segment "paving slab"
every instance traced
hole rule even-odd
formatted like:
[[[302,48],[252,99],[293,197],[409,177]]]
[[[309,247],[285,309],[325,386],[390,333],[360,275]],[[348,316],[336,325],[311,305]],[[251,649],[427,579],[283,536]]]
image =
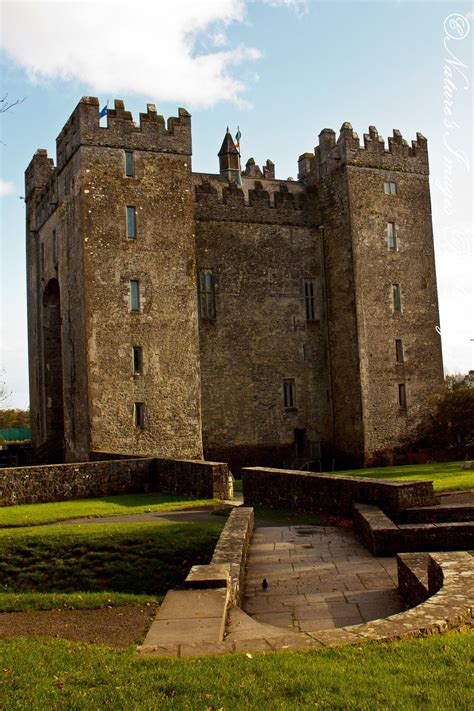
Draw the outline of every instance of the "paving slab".
[[[397,566],[395,558],[375,558],[359,541],[352,530],[325,526],[281,526],[256,529],[250,549],[246,574],[243,609],[258,622],[305,632],[336,629],[394,614],[405,609],[397,591]],[[268,583],[268,589],[261,589],[264,577]]]

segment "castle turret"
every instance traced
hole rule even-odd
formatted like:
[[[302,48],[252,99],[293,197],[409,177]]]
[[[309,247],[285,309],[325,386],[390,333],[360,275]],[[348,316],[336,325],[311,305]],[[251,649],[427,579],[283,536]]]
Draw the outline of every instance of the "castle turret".
[[[227,129],[221,148],[218,154],[219,162],[220,174],[226,177],[229,181],[233,178],[237,179],[239,171],[239,153],[235,145],[231,135],[227,126]]]

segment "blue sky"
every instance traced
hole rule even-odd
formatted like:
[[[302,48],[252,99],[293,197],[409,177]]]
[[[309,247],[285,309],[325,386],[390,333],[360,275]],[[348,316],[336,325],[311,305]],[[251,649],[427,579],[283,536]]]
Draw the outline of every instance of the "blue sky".
[[[216,172],[218,152],[227,124],[234,130],[240,124],[243,162],[252,155],[259,165],[272,158],[278,178],[297,177],[297,156],[314,148],[321,128],[339,129],[343,121],[350,121],[360,137],[372,123],[385,138],[397,127],[409,142],[418,130],[429,139],[433,218],[445,369],[450,372],[466,372],[474,367],[472,215],[472,42],[473,6],[467,2],[337,2],[286,0],[181,0],[126,4],[104,0],[100,2],[1,2],[0,49],[1,92],[11,99],[27,97],[23,103],[0,116],[1,311],[1,368],[11,395],[8,406],[28,406],[25,263],[24,240],[23,172],[37,148],[45,148],[55,158],[55,138],[82,95],[98,95],[101,103],[121,97],[136,118],[152,102],[164,116],[176,115],[178,105],[186,107],[193,115],[193,170]]]

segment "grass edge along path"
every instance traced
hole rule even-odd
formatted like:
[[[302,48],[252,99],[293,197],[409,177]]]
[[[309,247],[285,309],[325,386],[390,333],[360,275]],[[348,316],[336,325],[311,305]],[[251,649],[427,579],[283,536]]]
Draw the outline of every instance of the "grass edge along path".
[[[112,591],[91,592],[82,591],[71,593],[54,592],[50,593],[26,592],[0,592],[0,613],[32,611],[52,611],[75,610],[98,609],[106,607],[114,607],[138,605],[149,605],[162,602],[164,595],[142,595]]]
[[[323,710],[350,709],[364,711],[373,709],[467,711],[472,708],[473,689],[469,666],[474,649],[474,635],[465,632],[390,643],[368,642],[356,647],[330,648],[314,651],[255,654],[238,654],[182,660],[136,660],[134,646],[117,651],[107,647],[42,638],[30,639],[18,638],[0,641],[1,672],[0,677],[0,694],[5,709],[73,708],[78,709],[126,708],[141,709],[159,708],[201,711],[212,708],[230,711],[271,709],[277,711],[312,708]]]
[[[190,496],[153,493],[145,494],[128,494],[94,498],[45,503],[12,505],[0,507],[0,528],[40,525],[78,518],[92,518],[153,512],[167,512],[189,510],[200,508],[211,508],[224,505],[222,501],[215,499],[196,499]]]

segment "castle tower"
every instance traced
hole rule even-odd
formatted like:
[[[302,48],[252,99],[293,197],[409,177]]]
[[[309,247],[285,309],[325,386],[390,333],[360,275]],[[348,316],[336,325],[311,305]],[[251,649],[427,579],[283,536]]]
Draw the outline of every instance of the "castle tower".
[[[120,100],[108,111],[106,128],[99,125],[99,104],[97,98],[83,97],[57,139],[57,166],[41,151],[34,157],[25,175],[28,217],[28,278],[30,358],[34,446],[49,446],[55,436],[64,437],[67,460],[87,459],[91,451],[202,458],[200,403],[200,380],[193,209],[191,183],[191,118],[184,109],[166,123],[151,103],[137,126]]]
[[[218,154],[220,175],[226,178],[230,181],[237,178],[239,171],[239,153],[234,143],[228,127],[221,147]]]
[[[388,140],[388,149],[374,126],[364,136],[364,148],[349,123],[343,123],[337,142],[334,130],[323,129],[313,157],[305,153],[300,159],[300,180],[315,187],[323,222],[330,364],[334,415],[334,438],[339,449],[360,463],[377,463],[413,433],[417,425],[429,410],[429,399],[442,386],[443,374],[436,282],[430,200],[427,141],[420,133],[410,147],[396,129]]]

